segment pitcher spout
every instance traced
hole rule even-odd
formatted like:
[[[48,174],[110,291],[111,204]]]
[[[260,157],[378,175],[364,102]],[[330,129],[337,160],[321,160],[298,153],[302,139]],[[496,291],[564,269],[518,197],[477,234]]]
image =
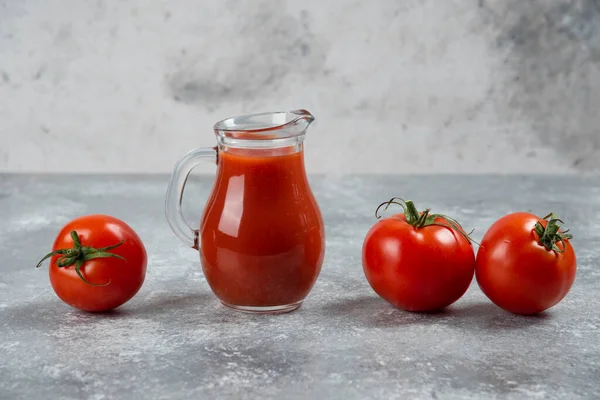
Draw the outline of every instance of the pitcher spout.
[[[297,116],[293,120],[288,123],[291,127],[292,126],[298,127],[297,128],[298,133],[305,131],[308,127],[316,118],[308,111],[303,109],[296,110],[290,111],[290,114]]]

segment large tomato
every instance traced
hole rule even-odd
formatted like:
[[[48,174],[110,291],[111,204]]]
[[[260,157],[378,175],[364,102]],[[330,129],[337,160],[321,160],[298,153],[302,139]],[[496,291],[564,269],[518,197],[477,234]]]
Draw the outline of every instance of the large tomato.
[[[406,213],[391,216],[378,222],[369,230],[364,241],[362,252],[363,269],[368,282],[377,294],[395,306],[408,311],[435,311],[446,307],[458,300],[467,290],[473,278],[475,263],[474,251],[467,235],[454,219],[440,215],[430,215],[428,210],[420,214],[412,202],[392,199],[388,204],[395,203],[404,207]]]
[[[89,215],[74,219],[62,228],[55,240],[52,252],[42,259],[51,258],[49,272],[51,284],[58,297],[71,306],[85,311],[94,312],[106,311],[120,306],[132,298],[140,289],[145,279],[147,260],[147,253],[141,240],[131,227],[119,219],[104,215]]]
[[[574,281],[576,273],[576,257],[570,241],[571,235],[560,231],[558,224],[559,220],[553,213],[543,219],[529,213],[520,212],[507,215],[495,222],[484,235],[476,258],[476,278],[480,287],[490,300],[507,311],[519,314],[532,314],[544,311],[560,302],[568,293]]]

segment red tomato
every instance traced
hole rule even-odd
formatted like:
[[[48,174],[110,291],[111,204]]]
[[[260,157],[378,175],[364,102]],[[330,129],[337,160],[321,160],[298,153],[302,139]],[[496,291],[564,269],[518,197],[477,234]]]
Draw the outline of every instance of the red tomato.
[[[140,238],[128,224],[114,217],[103,215],[89,215],[74,219],[62,228],[55,240],[52,252],[43,259],[51,257],[49,273],[52,286],[59,298],[69,305],[82,310],[92,312],[106,311],[120,306],[132,298],[140,289],[145,279],[147,260],[146,250]],[[79,238],[80,245],[76,243]],[[77,270],[78,263],[80,275]]]
[[[405,310],[422,312],[439,310],[448,306],[458,300],[467,290],[473,278],[474,273],[475,259],[473,248],[465,233],[455,220],[439,215],[428,215],[429,211],[420,214],[409,200],[399,204],[405,207],[405,213],[392,216],[376,223],[369,231],[364,241],[362,252],[363,269],[368,282],[377,294],[395,306]]]
[[[576,273],[576,257],[570,241],[571,236],[560,231],[557,224],[560,220],[549,214],[550,222],[529,213],[520,212],[508,215],[495,222],[484,235],[476,258],[476,278],[481,289],[492,302],[510,312],[520,314],[532,314],[541,312],[559,303],[568,293],[574,281]]]

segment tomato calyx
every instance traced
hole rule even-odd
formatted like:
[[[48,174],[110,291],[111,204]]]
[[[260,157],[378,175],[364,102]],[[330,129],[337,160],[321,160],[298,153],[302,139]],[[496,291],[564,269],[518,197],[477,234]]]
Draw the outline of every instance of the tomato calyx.
[[[568,229],[563,232],[560,232],[560,226],[558,223],[564,223],[555,213],[551,213],[542,218],[548,221],[545,228],[538,220],[535,225],[534,231],[539,237],[538,243],[544,247],[549,251],[554,251],[558,253],[563,253],[565,250],[565,240],[569,240],[573,238]],[[560,242],[562,245],[562,249],[556,244]]]
[[[113,245],[97,249],[89,246],[82,246],[79,236],[74,229],[70,234],[74,244],[72,248],[56,250],[44,256],[36,266],[38,269],[45,260],[59,254],[63,256],[57,259],[56,264],[58,268],[68,267],[75,264],[75,270],[80,279],[92,286],[106,286],[111,283],[110,279],[107,283],[101,284],[92,283],[86,280],[81,271],[81,267],[89,260],[100,258],[116,258],[124,260],[126,258],[108,251],[111,250],[123,244],[125,240]]]
[[[392,197],[394,198],[380,204],[375,211],[375,215],[378,220],[382,216],[378,214],[382,206],[386,207],[382,210],[385,211],[393,204],[401,206],[403,209],[406,222],[417,229],[421,229],[425,227],[435,225],[450,228],[457,231],[470,243],[474,242],[469,235],[473,232],[471,231],[468,235],[459,223],[453,218],[443,214],[430,214],[431,209],[427,208],[423,212],[419,212],[413,201],[404,199],[397,197]],[[448,224],[441,223],[440,224],[439,219],[444,221]]]

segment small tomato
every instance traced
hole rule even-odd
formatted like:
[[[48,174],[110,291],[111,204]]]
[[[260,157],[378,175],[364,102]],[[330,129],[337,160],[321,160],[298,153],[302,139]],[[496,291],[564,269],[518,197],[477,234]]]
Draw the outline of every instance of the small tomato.
[[[37,267],[47,258],[51,258],[49,270],[50,281],[55,292],[61,300],[75,308],[91,312],[106,311],[121,306],[132,298],[140,289],[145,279],[147,260],[147,253],[141,240],[131,227],[119,219],[105,215],[89,215],[74,219],[63,227],[56,238],[51,252],[42,259]]]
[[[503,217],[495,222],[484,235],[476,258],[476,279],[482,291],[492,302],[507,311],[518,314],[533,314],[541,312],[559,303],[567,294],[574,283],[576,272],[576,256],[570,241],[572,235],[560,231],[558,223],[562,222],[556,215],[551,214],[542,219],[530,213],[518,212]]]
[[[379,221],[369,230],[364,241],[362,252],[362,262],[365,275],[370,285],[378,295],[395,306],[408,311],[433,311],[442,309],[457,301],[467,290],[473,278],[475,259],[474,252],[468,236],[454,219],[438,214],[429,214],[429,210],[420,213],[411,201],[393,199],[379,206],[394,204],[402,205],[405,212]]]

